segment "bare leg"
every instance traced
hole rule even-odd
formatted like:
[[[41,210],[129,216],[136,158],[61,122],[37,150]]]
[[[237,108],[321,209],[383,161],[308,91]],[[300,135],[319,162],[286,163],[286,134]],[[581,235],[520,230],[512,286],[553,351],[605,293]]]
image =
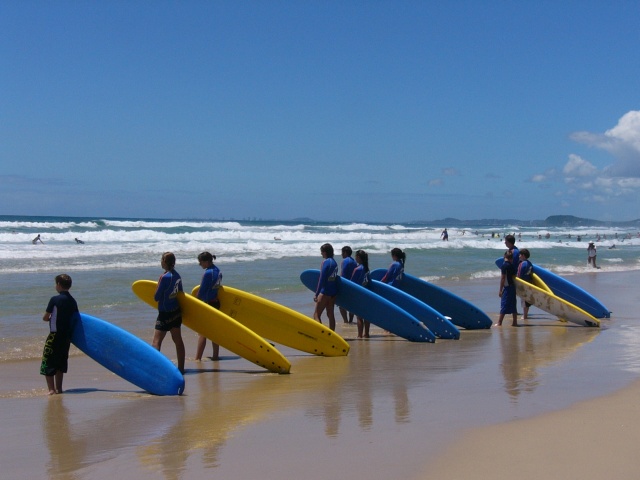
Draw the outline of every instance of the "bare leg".
[[[323,311],[326,309],[327,316],[329,320],[329,326],[332,331],[335,331],[335,316],[334,312],[335,306],[335,297],[330,297],[323,294],[320,294],[317,299],[316,306],[314,313],[314,318],[322,324],[321,316]]]
[[[180,327],[175,327],[177,328],[172,328],[170,332],[176,347],[176,351],[178,366],[179,371],[184,374],[185,354],[185,349],[181,333]]]
[[[347,318],[348,311],[345,309],[341,307],[339,307],[339,310],[342,317],[344,323],[348,323],[348,319]]]
[[[56,393],[60,394],[63,393],[62,384],[63,386],[63,379],[64,373],[61,371],[56,371],[55,375],[55,379]]]
[[[56,394],[56,392],[54,382],[54,375],[48,376],[49,375],[45,376],[48,390],[48,395],[52,395]]]
[[[201,335],[199,335],[197,345],[197,349],[195,359],[196,361],[200,361],[204,352],[206,345],[207,340],[205,336]]]
[[[154,336],[152,342],[152,346],[159,351],[161,350],[161,346],[167,332],[162,331],[158,330],[154,330]]]

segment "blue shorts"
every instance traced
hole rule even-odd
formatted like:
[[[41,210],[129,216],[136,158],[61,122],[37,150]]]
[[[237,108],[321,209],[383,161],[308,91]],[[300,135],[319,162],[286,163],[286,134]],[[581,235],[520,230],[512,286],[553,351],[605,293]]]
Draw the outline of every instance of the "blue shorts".
[[[180,328],[182,324],[182,318],[180,309],[168,312],[166,311],[159,311],[155,326],[155,330],[167,332],[174,328]]]

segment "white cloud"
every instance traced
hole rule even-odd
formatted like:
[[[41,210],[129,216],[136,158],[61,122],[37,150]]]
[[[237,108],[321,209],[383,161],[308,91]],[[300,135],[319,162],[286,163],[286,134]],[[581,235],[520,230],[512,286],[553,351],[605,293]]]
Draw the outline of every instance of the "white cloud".
[[[592,177],[598,173],[598,169],[594,165],[587,161],[583,159],[579,156],[574,154],[569,154],[569,160],[562,170],[563,174],[568,177]]]
[[[640,177],[640,111],[629,111],[619,119],[617,125],[601,134],[581,131],[573,133],[571,137],[574,141],[607,151],[616,159],[615,163],[603,169],[603,174],[613,177]]]
[[[428,186],[440,186],[444,183],[442,179],[433,179],[428,182]]]

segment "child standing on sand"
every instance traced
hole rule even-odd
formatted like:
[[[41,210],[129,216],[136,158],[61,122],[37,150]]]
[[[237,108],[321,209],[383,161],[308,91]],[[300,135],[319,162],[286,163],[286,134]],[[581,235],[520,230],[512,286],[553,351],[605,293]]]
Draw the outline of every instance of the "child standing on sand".
[[[177,361],[179,371],[184,374],[185,353],[185,349],[181,333],[182,318],[181,313],[180,306],[177,299],[178,293],[183,291],[182,281],[180,275],[174,269],[176,261],[175,255],[170,252],[166,252],[162,255],[161,262],[161,266],[165,271],[161,276],[158,282],[158,286],[154,297],[158,304],[158,316],[156,322],[152,346],[159,351],[167,332],[170,332],[176,347]]]
[[[199,254],[197,258],[200,266],[205,270],[203,275],[197,297],[199,299],[216,309],[220,310],[220,302],[218,296],[218,290],[222,283],[222,275],[218,267],[213,263],[216,258],[216,256],[207,251]],[[204,335],[199,335],[195,360],[200,361],[205,349],[207,340]],[[213,353],[211,359],[215,361],[219,359],[219,345],[212,341]]]
[[[323,260],[321,265],[319,281],[315,292],[314,301],[316,305],[314,312],[314,319],[322,324],[321,316],[325,309],[329,320],[329,326],[332,331],[335,331],[335,305],[337,289],[338,266],[334,258],[334,250],[331,244],[327,243],[322,245],[320,249]]]
[[[406,259],[406,253],[399,248],[393,248],[391,251],[392,262],[384,276],[381,280],[382,283],[386,283],[392,286],[396,286],[402,281]]]
[[[512,326],[517,326],[516,293],[514,280],[515,272],[513,264],[513,256],[512,251],[507,250],[504,255],[504,260],[501,269],[501,274],[499,294],[501,298],[501,305],[499,318],[496,326],[502,326],[503,320],[506,314],[512,314]]]
[[[371,280],[368,263],[368,254],[363,250],[358,250],[355,255],[355,259],[357,266],[354,270],[351,277],[351,281],[368,289]],[[358,338],[370,338],[370,322],[367,321],[362,317],[356,315],[357,321]]]
[[[519,251],[520,261],[517,270],[517,277],[527,282],[531,283],[533,279],[533,264],[529,261],[530,255],[529,249],[524,248]],[[529,308],[532,305],[523,299],[522,298],[523,310],[523,320],[527,320]]]
[[[69,291],[72,285],[72,278],[64,273],[55,277],[55,288],[58,294],[50,299],[42,320],[49,323],[50,332],[44,346],[40,372],[46,379],[49,395],[62,394],[63,375],[67,372],[71,333],[72,329],[74,316],[79,313],[77,303]]]

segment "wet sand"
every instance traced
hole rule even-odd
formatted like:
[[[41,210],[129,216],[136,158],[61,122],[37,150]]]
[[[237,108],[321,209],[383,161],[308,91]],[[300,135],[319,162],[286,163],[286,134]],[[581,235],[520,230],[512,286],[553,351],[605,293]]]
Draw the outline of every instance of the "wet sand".
[[[595,294],[615,312],[600,330],[560,323],[543,312],[532,309],[532,318],[521,327],[462,332],[461,340],[423,344],[410,343],[374,328],[371,340],[355,340],[356,328],[338,321],[338,331],[352,343],[348,358],[315,357],[285,348],[280,349],[292,362],[291,375],[271,374],[224,350],[222,361],[194,362],[196,335],[184,331],[188,354],[185,396],[157,397],[145,394],[83,356],[72,357],[65,383],[66,394],[48,397],[36,361],[5,362],[0,389],[2,435],[0,454],[3,478],[104,479],[115,477],[184,479],[216,476],[228,480],[255,478],[320,478],[347,475],[357,478],[505,478],[506,474],[522,478],[602,478],[604,472],[621,479],[639,470],[640,461],[631,451],[640,430],[640,415],[633,410],[639,392],[640,355],[636,291],[640,273],[599,273],[571,279]],[[446,286],[488,312],[496,312],[499,303],[496,281],[476,281]],[[310,315],[310,294],[275,299]],[[168,337],[162,349],[171,358],[175,358],[174,346]]]

